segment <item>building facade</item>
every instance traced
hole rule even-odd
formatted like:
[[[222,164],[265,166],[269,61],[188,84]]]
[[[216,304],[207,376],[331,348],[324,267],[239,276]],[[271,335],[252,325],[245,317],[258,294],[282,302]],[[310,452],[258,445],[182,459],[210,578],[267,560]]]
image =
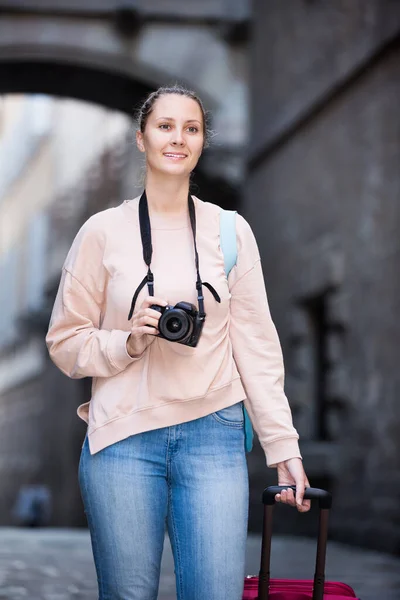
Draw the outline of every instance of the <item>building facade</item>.
[[[121,146],[125,155],[129,146],[127,135],[133,125],[127,116],[87,104],[41,96],[6,96],[2,103],[2,131],[0,151],[2,169],[0,181],[0,269],[1,291],[0,333],[1,477],[8,484],[2,486],[0,497],[0,524],[14,522],[13,509],[22,486],[44,485],[52,492],[52,523],[66,524],[84,521],[76,481],[76,469],[79,445],[84,429],[73,415],[75,406],[87,389],[87,383],[75,383],[61,376],[48,359],[44,341],[52,302],[58,283],[62,264],[75,233],[93,207],[93,197],[98,192],[99,210],[119,201],[121,182],[118,178],[118,189],[112,187],[113,178],[121,175]]]
[[[399,373],[398,364],[400,290],[397,275],[400,259],[400,201],[400,4],[389,0],[360,2],[258,2],[254,3],[254,27],[250,60],[252,97],[249,176],[243,208],[259,240],[271,308],[284,348],[287,392],[292,405],[306,469],[313,485],[326,485],[334,492],[334,509],[331,522],[332,536],[345,541],[400,552],[400,448]],[[289,516],[285,528],[295,527]],[[307,519],[296,527],[306,527]]]

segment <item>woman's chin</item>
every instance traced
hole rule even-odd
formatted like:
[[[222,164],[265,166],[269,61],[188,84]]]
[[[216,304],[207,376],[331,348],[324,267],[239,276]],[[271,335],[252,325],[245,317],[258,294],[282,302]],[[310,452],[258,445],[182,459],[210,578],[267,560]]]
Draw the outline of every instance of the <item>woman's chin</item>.
[[[161,175],[170,176],[189,177],[192,170],[188,170],[188,165],[176,164],[167,165],[163,164],[165,165],[160,166],[159,171]]]

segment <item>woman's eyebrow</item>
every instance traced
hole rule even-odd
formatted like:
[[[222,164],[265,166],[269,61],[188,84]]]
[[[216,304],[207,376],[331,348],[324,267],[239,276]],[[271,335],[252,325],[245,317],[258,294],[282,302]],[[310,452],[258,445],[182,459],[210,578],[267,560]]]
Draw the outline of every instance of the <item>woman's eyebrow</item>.
[[[158,120],[162,120],[175,121],[175,119],[170,117],[159,117],[155,119]],[[189,119],[184,122],[188,123],[191,122],[195,122],[201,124],[200,121],[199,121],[195,119]]]

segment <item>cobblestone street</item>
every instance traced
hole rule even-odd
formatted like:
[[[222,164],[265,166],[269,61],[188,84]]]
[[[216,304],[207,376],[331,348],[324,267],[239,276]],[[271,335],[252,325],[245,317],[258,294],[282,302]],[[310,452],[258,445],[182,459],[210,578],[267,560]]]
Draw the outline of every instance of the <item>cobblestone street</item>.
[[[5,528],[0,530],[0,600],[96,600],[96,583],[88,533],[84,530],[65,530],[59,529],[29,530]],[[362,600],[400,600],[400,558],[379,553],[357,549],[331,542],[329,546],[327,561],[327,579],[344,581],[353,587]],[[314,559],[315,547],[312,540],[287,537],[275,537],[273,545],[272,573],[274,577],[311,578],[314,571]],[[163,560],[159,600],[175,600],[174,568],[169,543],[167,537]],[[256,574],[259,568],[260,538],[253,535],[248,538],[247,574]]]

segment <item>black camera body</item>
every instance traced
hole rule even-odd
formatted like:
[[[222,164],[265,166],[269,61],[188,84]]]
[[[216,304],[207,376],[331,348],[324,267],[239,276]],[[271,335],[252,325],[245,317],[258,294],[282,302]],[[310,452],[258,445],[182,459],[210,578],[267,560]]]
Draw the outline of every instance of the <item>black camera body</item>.
[[[157,305],[151,305],[151,309],[155,310],[161,313],[158,326],[159,332],[158,336],[167,340],[180,343],[192,347],[196,347],[200,337],[204,323],[204,317],[199,317],[199,312],[193,304],[186,302],[179,302],[174,306],[168,305],[164,307]]]

